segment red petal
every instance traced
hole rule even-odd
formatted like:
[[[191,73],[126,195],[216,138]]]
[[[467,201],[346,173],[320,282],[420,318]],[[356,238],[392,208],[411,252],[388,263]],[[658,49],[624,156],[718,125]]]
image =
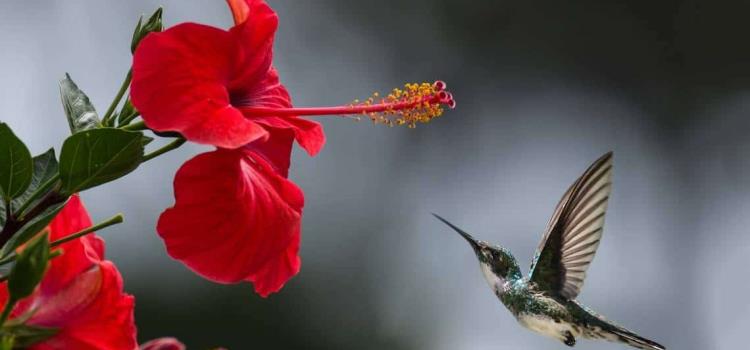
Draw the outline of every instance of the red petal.
[[[240,24],[246,20],[249,14],[249,6],[247,0],[227,0],[227,3],[232,13],[235,24]]]
[[[286,250],[265,264],[265,266],[249,277],[246,280],[253,283],[257,293],[263,297],[266,297],[272,293],[278,292],[290,278],[294,276],[300,271],[301,261],[299,257],[300,236],[298,234]]]
[[[242,37],[240,42],[249,54],[257,56],[260,48],[266,48],[270,50],[278,24],[278,17],[266,2],[262,0],[245,0],[243,1],[227,0],[234,17],[236,25],[229,30],[236,32]],[[269,51],[262,54],[271,53]]]
[[[268,135],[265,131],[252,121],[248,120],[236,109],[231,106],[227,84],[237,72],[231,70],[237,64],[241,64],[242,72],[248,71],[252,72],[268,70],[268,66],[261,60],[250,60],[243,56],[233,35],[220,29],[193,23],[183,23],[163,32],[150,34],[140,43],[134,55],[133,68],[133,81],[131,85],[131,98],[134,105],[141,113],[144,120],[149,127],[158,131],[178,131],[191,141],[228,148],[236,148]],[[259,57],[265,53],[256,53]]]
[[[314,156],[320,151],[325,143],[325,135],[321,126],[319,123],[299,118],[295,116],[277,117],[265,117],[259,118],[248,115],[247,117],[252,120],[261,125],[275,129],[288,129],[294,131],[294,136],[298,143],[307,151],[309,155]],[[283,108],[292,106],[290,95],[285,87],[280,83],[278,73],[276,69],[272,67],[265,76],[263,81],[253,85],[255,89],[246,91],[239,95],[244,96],[244,103],[248,105],[270,107],[278,107]]]
[[[268,25],[264,23],[271,18],[275,18],[276,16],[273,10],[262,0],[226,0],[232,13],[235,25],[239,25],[248,22],[249,25],[254,26],[258,26],[259,24]]]
[[[83,237],[66,243],[57,248],[62,249],[64,257],[53,259],[50,264],[50,268],[40,287],[43,293],[52,293],[66,285],[76,276],[87,270],[94,264],[103,259],[104,255],[104,241],[93,232]],[[49,240],[53,241],[67,236],[92,226],[92,222],[78,195],[73,195],[65,206],[50,223],[48,227],[50,235]]]
[[[287,179],[290,165],[292,145],[294,138],[294,132],[288,129],[269,129],[270,137],[266,140],[262,140],[256,141],[245,146],[244,149],[257,155],[263,157],[264,160],[273,166],[275,172]]]
[[[285,254],[299,236],[303,197],[301,190],[291,182],[274,172],[273,168],[262,158],[251,152],[235,150],[218,150],[199,155],[185,163],[177,173],[174,184],[176,201],[175,206],[166,210],[159,219],[157,230],[165,242],[169,254],[184,263],[191,269],[208,279],[222,283],[234,283],[246,280],[254,281],[257,292],[267,294],[270,285],[275,289],[294,274],[286,268],[274,266],[280,263],[279,256]],[[275,274],[276,269],[285,272],[285,277],[280,277],[281,272]]]
[[[133,312],[134,300],[132,296],[123,293],[123,285],[121,277],[115,266],[110,261],[103,261],[78,277],[66,288],[47,298],[41,298],[37,301],[39,309],[28,322],[33,325],[58,328],[58,333],[51,338],[31,347],[31,349],[78,349],[82,350],[111,349],[134,350],[137,346]]]
[[[322,128],[319,123],[296,117],[267,117],[257,120],[258,123],[268,127],[282,129],[289,129],[294,132],[295,138],[302,148],[305,149],[310,156],[315,156],[324,146],[326,139]]]

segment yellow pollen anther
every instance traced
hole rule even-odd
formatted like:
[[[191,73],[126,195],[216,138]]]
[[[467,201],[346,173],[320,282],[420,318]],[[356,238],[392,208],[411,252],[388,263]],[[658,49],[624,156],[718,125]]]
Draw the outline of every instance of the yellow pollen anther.
[[[354,101],[354,106],[384,106],[384,110],[376,112],[363,112],[363,115],[367,115],[373,123],[391,126],[399,125],[405,125],[411,128],[415,128],[417,123],[426,123],[440,116],[444,111],[443,105],[451,106],[454,102],[450,94],[444,91],[445,84],[441,82],[432,84],[428,83],[406,83],[402,89],[396,88],[382,98],[377,91],[363,102]]]

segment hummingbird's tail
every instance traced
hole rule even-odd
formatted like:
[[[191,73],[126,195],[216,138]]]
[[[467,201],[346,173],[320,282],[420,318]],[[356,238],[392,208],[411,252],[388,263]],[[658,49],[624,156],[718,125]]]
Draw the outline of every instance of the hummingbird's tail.
[[[665,347],[655,342],[640,336],[623,328],[619,327],[613,327],[608,330],[611,334],[617,337],[617,341],[624,343],[636,348],[640,349],[649,350],[665,350]]]

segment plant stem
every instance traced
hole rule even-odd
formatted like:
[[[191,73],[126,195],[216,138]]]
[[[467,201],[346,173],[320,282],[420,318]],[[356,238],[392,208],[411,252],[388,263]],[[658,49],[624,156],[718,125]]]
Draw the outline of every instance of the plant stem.
[[[14,261],[17,257],[17,253],[13,252],[2,259],[0,259],[0,266]],[[62,250],[56,250],[50,252],[49,259],[51,260],[63,254]],[[0,276],[0,282],[7,280],[9,276],[9,274],[8,274],[4,276]]]
[[[182,138],[179,138],[156,150],[145,155],[143,161],[144,162],[148,161],[170,151],[178,148],[186,142],[186,139]]]
[[[137,131],[146,130],[147,128],[144,122],[140,121],[135,123],[123,126],[123,127],[119,128],[123,130],[133,131]]]
[[[110,105],[102,119],[102,123],[107,126],[111,126],[111,118],[114,111],[129,87],[132,79],[132,69],[133,68],[129,69],[125,79],[122,84],[119,91]]]
[[[0,232],[0,247],[5,245],[16,233],[20,229],[38,215],[48,208],[69,198],[54,191],[46,193],[44,197],[24,215],[24,217],[19,219],[7,220],[5,225]]]
[[[57,173],[48,180],[36,189],[31,195],[16,211],[16,216],[23,219],[23,212],[37,199],[42,195],[46,193],[57,181],[60,177],[60,173]]]
[[[140,116],[140,112],[139,114],[137,111],[132,114],[120,120],[118,125],[122,126],[120,127],[127,125],[133,120],[139,116]]]
[[[17,301],[12,298],[9,298],[0,316],[0,325],[3,325],[9,316],[11,312],[15,306],[17,302]]]
[[[13,261],[16,259],[16,253],[14,252],[12,252],[0,260],[0,266],[4,265]]]
[[[98,230],[123,222],[123,214],[117,214],[109,219],[90,227],[54,241],[50,243],[50,248],[53,248]],[[11,253],[0,260],[0,266],[6,264],[15,260],[17,256],[15,253]],[[0,276],[0,282],[6,280],[8,276]],[[58,255],[52,252],[50,259]]]
[[[117,214],[109,219],[90,227],[62,238],[56,240],[50,243],[50,248],[53,248],[86,235],[93,232],[113,225],[118,224],[123,222],[123,214]]]

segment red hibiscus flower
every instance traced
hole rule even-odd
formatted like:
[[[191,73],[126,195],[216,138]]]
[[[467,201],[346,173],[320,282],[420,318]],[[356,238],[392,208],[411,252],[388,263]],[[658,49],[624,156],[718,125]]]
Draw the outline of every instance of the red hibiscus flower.
[[[20,301],[12,311],[10,320],[32,311],[33,315],[24,323],[34,326],[55,329],[57,334],[29,348],[40,350],[63,349],[118,349],[131,350],[137,347],[135,326],[133,316],[134,298],[123,293],[123,284],[119,272],[111,262],[102,260],[104,255],[104,244],[100,238],[92,233],[81,238],[62,244],[63,254],[50,262],[50,266],[37,290],[30,296]],[[73,196],[62,210],[49,225],[49,237],[51,241],[64,237],[91,226],[91,221],[78,196]],[[0,305],[4,305],[8,299],[7,282],[0,285]]]
[[[160,33],[152,33],[142,40],[134,54],[131,99],[148,127],[157,131],[177,131],[190,141],[234,149],[260,139],[266,139],[271,131],[278,129],[291,129],[300,145],[312,155],[316,154],[324,144],[325,138],[319,124],[297,117],[301,115],[330,115],[365,114],[378,121],[412,125],[417,122],[425,122],[442,113],[441,104],[453,107],[455,103],[443,84],[408,84],[406,90],[398,90],[376,103],[376,98],[360,103],[345,106],[321,108],[292,108],[290,97],[285,87],[280,83],[278,73],[272,66],[272,52],[274,35],[278,24],[277,16],[264,0],[228,0],[236,24],[229,31],[194,23],[182,23]]]
[[[312,156],[323,147],[326,138],[319,124],[299,117],[326,115],[363,115],[378,123],[411,125],[429,121],[443,112],[443,106],[454,107],[456,103],[441,81],[431,84],[408,84],[380,99],[376,95],[364,101],[343,106],[316,108],[295,108],[272,63],[272,46],[279,18],[263,0],[227,0],[236,23],[229,31],[194,23],[182,23],[160,33],[152,33],[142,40],[134,54],[131,99],[147,126],[152,130],[180,132],[189,141],[217,146],[218,150],[199,155],[185,163],[177,172],[174,183],[175,205],[164,212],[159,219],[157,230],[165,243],[168,253],[205,278],[222,283],[252,282],[257,293],[264,297],[277,291],[299,271],[300,224],[304,200],[302,191],[287,179],[292,144],[294,140]]]

